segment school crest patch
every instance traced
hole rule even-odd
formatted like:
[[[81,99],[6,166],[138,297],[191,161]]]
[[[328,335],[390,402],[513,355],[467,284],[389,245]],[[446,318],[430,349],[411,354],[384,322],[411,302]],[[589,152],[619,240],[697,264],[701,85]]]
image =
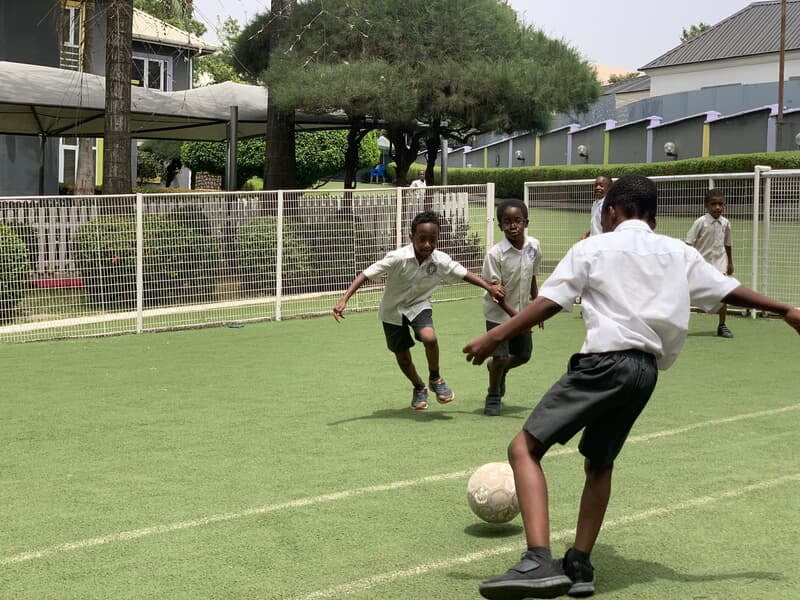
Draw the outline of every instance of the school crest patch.
[[[427,265],[426,270],[427,275],[432,275],[436,273],[437,271],[437,266],[435,263],[431,262]]]

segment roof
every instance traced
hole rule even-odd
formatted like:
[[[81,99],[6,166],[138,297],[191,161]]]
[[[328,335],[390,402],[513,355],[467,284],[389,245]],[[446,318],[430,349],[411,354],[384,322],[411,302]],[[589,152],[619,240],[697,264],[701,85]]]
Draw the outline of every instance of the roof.
[[[193,34],[173,26],[141,10],[134,8],[133,17],[132,37],[134,40],[171,46],[192,50],[200,54],[209,54],[217,51],[219,47],[206,42]]]
[[[625,80],[616,84],[611,84],[603,88],[602,95],[629,93],[649,91],[650,89],[650,77],[645,75],[641,75],[637,77]]]
[[[779,30],[780,22],[781,4],[780,0],[772,0],[753,3],[723,20],[704,32],[674,48],[640,68],[642,70],[773,53],[779,52],[780,48]],[[786,50],[800,49],[800,0],[788,0],[786,14]]]

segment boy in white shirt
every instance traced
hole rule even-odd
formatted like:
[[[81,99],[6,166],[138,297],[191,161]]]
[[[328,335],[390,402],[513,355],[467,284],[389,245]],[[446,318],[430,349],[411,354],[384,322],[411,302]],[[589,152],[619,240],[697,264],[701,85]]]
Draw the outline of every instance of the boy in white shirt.
[[[425,170],[418,170],[418,178],[411,182],[410,187],[413,188],[426,187],[426,174]]]
[[[520,562],[504,574],[481,583],[479,593],[490,600],[510,600],[529,597],[550,598],[566,593],[572,596],[588,596],[595,592],[594,570],[589,558],[598,536],[610,497],[612,468],[629,432],[655,387],[658,369],[667,369],[676,359],[687,337],[691,303],[711,311],[722,302],[778,313],[793,328],[800,333],[800,310],[759,294],[717,271],[693,248],[680,241],[654,233],[657,199],[656,186],[646,177],[632,175],[621,177],[608,191],[602,213],[604,233],[575,243],[541,287],[537,298],[513,318],[473,340],[463,349],[468,361],[481,365],[501,342],[565,310],[571,310],[575,296],[581,296],[587,335],[580,353],[571,358],[568,372],[545,394],[509,446],[508,453],[515,480],[528,548]],[[553,561],[550,551],[547,488],[540,461],[554,443],[564,443],[583,429],[579,450],[584,456],[585,479],[574,542],[562,561]]]
[[[604,200],[606,195],[612,184],[612,179],[606,175],[598,175],[594,181],[593,191],[595,199],[593,202],[590,213],[590,228],[583,235],[580,239],[584,239],[592,235],[598,235],[603,233],[601,223],[601,213]]]
[[[483,263],[482,276],[485,281],[502,284],[505,290],[505,300],[499,304],[487,293],[484,298],[483,307],[487,331],[506,321],[525,307],[538,294],[536,277],[541,259],[540,243],[537,239],[525,235],[525,230],[528,225],[528,209],[521,200],[512,199],[502,202],[497,208],[497,220],[506,237],[488,251]],[[508,371],[528,362],[532,353],[532,337],[530,331],[525,331],[498,346],[487,364],[489,372],[489,386],[485,400],[484,415],[497,416],[501,411],[501,400],[506,390],[506,376]]]
[[[443,252],[436,249],[441,229],[437,213],[427,211],[416,215],[411,224],[411,243],[397,250],[391,251],[382,259],[371,265],[355,278],[333,310],[333,316],[339,322],[342,318],[348,299],[368,280],[374,280],[386,274],[386,283],[378,314],[381,319],[388,348],[395,354],[398,365],[413,386],[411,409],[423,410],[428,407],[426,386],[415,367],[409,350],[415,345],[409,330],[413,330],[415,338],[424,344],[429,372],[428,384],[440,404],[450,403],[454,398],[454,393],[439,373],[439,346],[432,318],[431,296],[443,280],[454,283],[462,280],[482,288],[500,301],[505,293],[501,285],[488,283]]]
[[[731,276],[734,271],[732,256],[732,235],[730,223],[723,215],[726,203],[725,195],[719,190],[713,189],[707,191],[704,202],[707,213],[695,221],[687,233],[686,243],[696,248],[704,258],[722,273]],[[726,324],[727,305],[723,304],[719,311],[719,319],[717,331],[717,336],[732,339],[733,335]]]

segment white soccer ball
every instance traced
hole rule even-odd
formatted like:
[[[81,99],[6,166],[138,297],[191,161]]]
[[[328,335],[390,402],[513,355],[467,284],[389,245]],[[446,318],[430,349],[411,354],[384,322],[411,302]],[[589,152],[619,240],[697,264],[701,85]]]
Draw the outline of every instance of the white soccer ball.
[[[504,523],[513,519],[520,512],[514,484],[513,471],[508,463],[495,462],[486,464],[478,468],[470,477],[467,488],[467,499],[470,507],[474,514],[483,520],[490,523]]]

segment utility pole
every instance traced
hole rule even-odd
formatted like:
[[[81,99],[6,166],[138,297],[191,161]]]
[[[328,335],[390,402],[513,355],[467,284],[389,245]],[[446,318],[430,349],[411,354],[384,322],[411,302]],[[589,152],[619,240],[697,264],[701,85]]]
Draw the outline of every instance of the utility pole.
[[[103,194],[131,194],[131,137],[129,124],[131,101],[131,74],[132,54],[131,49],[133,14],[133,0],[108,0],[107,8],[105,140],[103,156]]]
[[[786,32],[786,16],[787,4],[786,0],[781,0],[780,25],[780,40],[779,63],[778,98],[778,110],[776,122],[776,150],[783,150],[783,130],[784,86],[785,72],[784,74],[785,60]]]

